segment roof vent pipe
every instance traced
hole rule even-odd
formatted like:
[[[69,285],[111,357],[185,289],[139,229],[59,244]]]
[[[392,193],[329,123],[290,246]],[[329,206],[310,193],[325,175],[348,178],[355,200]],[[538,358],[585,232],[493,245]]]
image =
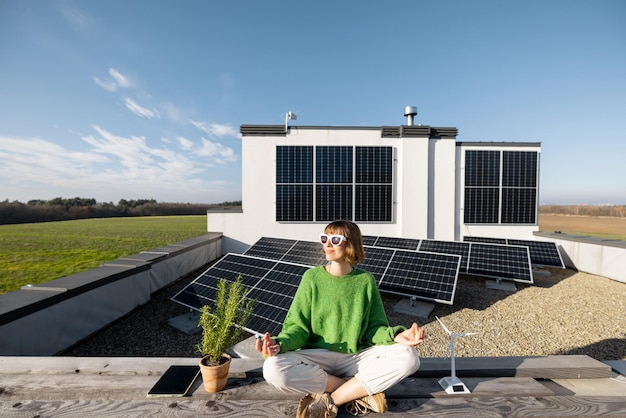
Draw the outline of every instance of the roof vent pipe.
[[[414,116],[417,115],[417,107],[413,106],[406,106],[404,112],[404,116],[408,117],[407,118],[407,125],[409,126],[413,126],[414,122]]]

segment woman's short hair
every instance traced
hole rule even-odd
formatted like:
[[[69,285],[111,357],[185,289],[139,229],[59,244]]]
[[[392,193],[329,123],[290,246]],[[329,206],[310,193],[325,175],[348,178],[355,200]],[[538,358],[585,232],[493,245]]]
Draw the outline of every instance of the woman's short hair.
[[[365,252],[364,252],[362,235],[359,227],[354,222],[347,220],[338,220],[332,222],[325,227],[324,233],[331,235],[334,234],[340,234],[346,237],[345,260],[352,265],[355,265],[362,261],[365,257]]]

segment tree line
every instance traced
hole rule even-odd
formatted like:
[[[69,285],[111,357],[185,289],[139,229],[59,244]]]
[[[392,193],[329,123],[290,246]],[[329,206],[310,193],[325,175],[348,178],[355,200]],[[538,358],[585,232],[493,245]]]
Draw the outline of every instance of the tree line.
[[[585,205],[581,204],[579,205],[540,205],[539,210],[540,214],[570,215],[587,216],[597,216],[620,217],[626,217],[626,205]]]
[[[158,202],[154,199],[120,200],[117,205],[111,202],[98,203],[95,198],[83,198],[77,197],[67,199],[60,197],[49,200],[31,200],[26,203],[16,201],[10,202],[6,199],[0,203],[0,224],[13,224],[96,218],[143,216],[204,215],[210,209],[229,207],[241,207],[242,201],[229,201],[213,204],[171,203]],[[539,210],[540,214],[595,216],[626,217],[626,205],[540,205]]]
[[[31,200],[26,203],[15,201],[11,202],[7,200],[0,202],[0,224],[12,224],[31,223],[94,218],[126,217],[135,216],[163,216],[186,215],[205,215],[208,209],[213,209],[223,207],[241,207],[241,201],[233,201],[214,204],[170,203],[157,202],[153,199],[145,199],[131,200],[121,199],[117,205],[111,202],[98,203],[94,198],[82,198],[78,197],[67,199],[59,197],[50,200]]]

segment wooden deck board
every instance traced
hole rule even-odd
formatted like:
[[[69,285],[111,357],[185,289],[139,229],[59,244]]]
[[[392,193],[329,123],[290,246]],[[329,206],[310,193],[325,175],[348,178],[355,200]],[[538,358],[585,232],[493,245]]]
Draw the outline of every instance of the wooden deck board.
[[[613,373],[610,366],[585,355],[529,357],[462,357],[456,359],[456,372],[459,377],[530,377],[540,379],[575,379],[610,378]],[[0,357],[0,370],[4,373],[41,373],[50,374],[76,371],[80,373],[126,375],[130,374],[147,375],[161,375],[171,364],[198,364],[198,358],[170,358],[164,357],[142,358],[140,362],[134,357],[95,358],[85,357]],[[422,358],[420,368],[413,376],[418,377],[442,377],[450,374],[450,358]],[[261,375],[262,359],[237,359],[232,362],[230,377]]]
[[[129,376],[87,375],[55,374],[53,375],[6,375],[2,377],[0,399],[7,400],[30,399],[35,394],[39,400],[69,399],[86,400],[119,400],[128,399],[139,400],[147,398],[146,394],[159,377],[155,376]],[[257,400],[299,400],[300,394],[285,394],[275,389],[259,378],[229,379],[227,388],[217,394],[208,394],[201,385],[201,378],[197,378],[189,394],[194,398],[210,400],[218,399]],[[554,394],[550,389],[531,378],[465,378],[464,382],[472,394],[459,394],[454,396],[490,397],[497,396],[511,397],[516,396],[550,396]],[[409,378],[385,391],[388,398],[415,398],[448,397],[439,384],[436,378]]]
[[[43,401],[33,400],[17,402],[0,401],[0,416],[7,417],[58,416],[139,417],[190,417],[194,416],[275,418],[283,416],[290,417],[295,416],[297,401],[289,400],[262,400],[258,401],[242,400],[206,401],[184,399],[180,400],[147,400],[69,400]],[[543,398],[529,397],[507,398],[460,398],[454,397],[442,398],[389,400],[389,412],[383,416],[396,417],[443,417],[448,418],[465,417],[530,417],[534,416],[549,417],[601,416],[622,417],[626,416],[626,400],[622,397],[551,397]],[[342,407],[337,418],[351,417]]]
[[[147,398],[147,392],[169,366],[175,364],[197,364],[198,358],[112,358],[56,357],[0,357],[0,417],[59,416],[173,416],[268,417],[294,416],[300,395],[282,393],[269,386],[261,376],[262,360],[235,359],[226,390],[215,394],[205,392],[198,377],[188,397],[182,398]],[[386,391],[390,411],[384,416],[399,417],[465,417],[472,416],[495,417],[552,416],[626,416],[626,390],[623,396],[616,396],[616,391],[580,393],[572,391],[580,382],[593,385],[593,375],[601,385],[613,385],[609,367],[586,356],[552,356],[550,357],[457,359],[457,373],[473,393],[447,395],[438,384],[438,378],[449,374],[449,359],[424,359],[418,373]],[[504,371],[504,376],[490,376],[497,371]],[[545,375],[556,376],[555,380],[543,380]],[[472,376],[483,367],[483,376]],[[351,416],[344,411],[338,415],[343,418]]]

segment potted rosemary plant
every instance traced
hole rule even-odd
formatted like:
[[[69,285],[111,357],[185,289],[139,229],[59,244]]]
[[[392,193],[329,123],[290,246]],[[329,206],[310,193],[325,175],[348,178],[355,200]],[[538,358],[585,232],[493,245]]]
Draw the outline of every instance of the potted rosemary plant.
[[[203,357],[200,361],[200,366],[205,390],[212,393],[222,391],[226,386],[231,359],[228,350],[231,346],[239,342],[244,331],[244,327],[249,319],[255,304],[255,300],[248,300],[244,298],[246,291],[239,275],[235,282],[229,282],[224,279],[218,280],[218,291],[215,306],[213,310],[207,304],[201,308],[198,326],[201,327],[202,334],[201,341],[195,346]]]

